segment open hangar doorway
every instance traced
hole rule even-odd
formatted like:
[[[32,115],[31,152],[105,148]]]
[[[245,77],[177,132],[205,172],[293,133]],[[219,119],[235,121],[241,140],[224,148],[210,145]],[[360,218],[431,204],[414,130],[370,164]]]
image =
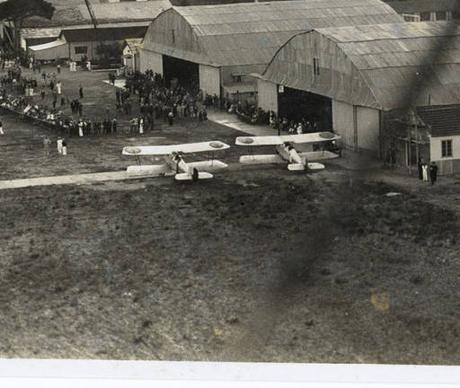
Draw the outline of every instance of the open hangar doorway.
[[[327,97],[301,90],[285,87],[280,87],[278,90],[278,109],[279,117],[282,118],[286,117],[289,121],[300,122],[304,120],[312,124],[316,121],[318,131],[332,130],[333,123],[332,118],[332,100]]]
[[[199,91],[199,65],[196,63],[165,55],[163,55],[163,75],[167,87],[174,87],[176,83],[191,91]]]

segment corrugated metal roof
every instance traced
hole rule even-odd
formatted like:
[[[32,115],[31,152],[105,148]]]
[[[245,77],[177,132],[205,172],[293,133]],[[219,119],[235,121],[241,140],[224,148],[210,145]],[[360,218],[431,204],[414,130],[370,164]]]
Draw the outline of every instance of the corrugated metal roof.
[[[92,1],[92,8],[98,23],[102,24],[115,22],[146,21],[151,21],[161,12],[171,7],[171,3],[167,0],[151,0],[149,1],[110,3],[105,3],[99,4]],[[48,20],[40,17],[31,17],[24,20],[24,27],[61,27],[82,24],[92,24],[91,17],[85,4],[81,1],[76,2],[73,0],[65,0],[57,5],[52,19]]]
[[[417,0],[391,1],[385,1],[399,13],[405,13],[410,14],[418,12],[443,11],[454,10],[456,7],[456,0]]]
[[[175,13],[180,17],[184,18],[196,36],[203,50],[200,61],[226,66],[267,64],[280,46],[296,33],[314,28],[379,23],[391,23],[403,21],[391,7],[379,0],[292,0],[294,1],[269,2],[181,7],[173,7],[168,13]],[[159,52],[160,42],[155,42],[155,34],[152,35],[148,42],[144,42],[144,48]],[[193,54],[184,52],[180,56],[186,59]],[[169,16],[163,13],[156,20]],[[168,52],[178,49],[171,47]]]
[[[460,27],[452,33],[447,28],[447,23],[435,22],[423,22],[421,23],[410,23],[349,27],[334,29],[329,28],[316,30],[322,34],[328,36],[334,40],[365,78],[380,105],[385,109],[393,109],[406,87],[417,77],[422,81],[424,75],[420,73],[421,66],[431,66],[433,75],[431,85],[427,86],[421,99],[426,103],[441,104],[460,102],[460,46]],[[444,40],[449,33],[448,46],[443,48],[442,52],[433,58],[431,54],[433,49],[437,48],[441,40]],[[445,65],[451,65],[448,70],[449,74],[447,83],[442,70]]]
[[[417,113],[422,120],[429,128],[432,136],[438,137],[441,136],[460,136],[460,105],[449,105],[447,106],[426,106],[417,108]]]
[[[398,108],[402,98],[407,90],[408,85],[430,81],[423,89],[416,104],[425,105],[429,104],[438,105],[460,103],[460,27],[449,29],[447,23],[435,22],[421,22],[327,28],[318,29],[310,33],[306,32],[293,37],[276,55],[266,69],[262,77],[273,82],[319,93],[326,93],[329,97],[355,104],[387,110]],[[336,71],[329,92],[326,85],[311,84],[312,80],[304,75],[300,69],[302,64],[311,65],[310,41],[315,41],[321,37],[334,43],[342,54],[335,53],[333,61],[342,61],[345,57],[353,68],[340,72]],[[340,77],[344,77],[348,80],[340,87]],[[283,72],[282,68],[288,68],[291,73]],[[310,74],[312,69],[308,69],[306,74]],[[441,41],[447,44],[439,46]],[[442,52],[437,51],[442,46]]]

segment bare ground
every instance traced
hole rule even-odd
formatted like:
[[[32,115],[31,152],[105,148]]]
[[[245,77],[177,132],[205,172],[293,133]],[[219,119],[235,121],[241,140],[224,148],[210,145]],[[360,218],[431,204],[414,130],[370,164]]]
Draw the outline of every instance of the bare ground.
[[[215,180],[198,184],[178,184],[167,178],[150,179],[79,186],[55,186],[0,191],[0,357],[258,361],[459,364],[460,304],[459,277],[460,271],[458,185],[441,177],[440,185],[433,188],[406,177],[389,174],[364,176],[360,170],[344,170],[340,162],[329,165],[327,171],[314,175],[289,173],[282,165],[245,169],[235,163],[241,151],[235,147],[218,155],[230,163],[230,170],[217,174]],[[31,126],[2,117],[9,135],[1,140],[0,179],[123,169],[131,162],[120,155],[123,144],[154,144],[215,138],[232,143],[236,133],[215,124],[178,123],[141,139],[123,137],[70,139],[68,158],[45,157],[39,142],[30,142]],[[401,196],[385,197],[389,191],[400,191]],[[37,127],[35,137],[46,133]]]

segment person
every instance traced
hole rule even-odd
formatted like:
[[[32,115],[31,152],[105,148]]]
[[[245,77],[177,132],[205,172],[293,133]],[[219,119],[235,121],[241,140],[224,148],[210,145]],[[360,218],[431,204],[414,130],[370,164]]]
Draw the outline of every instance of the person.
[[[57,150],[59,154],[62,154],[63,152],[63,140],[60,136],[57,140]]]
[[[41,97],[42,101],[45,97],[45,90],[43,89],[42,88],[40,93]]]
[[[117,133],[117,121],[115,117],[112,121],[112,133],[115,134]]]
[[[62,86],[61,81],[58,81],[56,84],[56,90],[58,95],[61,95],[62,91]]]
[[[82,85],[80,83],[79,89],[79,93],[80,99],[83,99],[84,98],[83,89]]]
[[[425,163],[423,163],[422,166],[422,173],[423,181],[426,182],[428,181],[428,165]]]
[[[172,111],[170,111],[167,116],[168,118],[169,125],[172,126],[173,124],[173,120],[174,116]]]
[[[423,180],[423,169],[422,167],[424,163],[423,158],[419,158],[418,165],[418,175],[420,180]]]
[[[60,74],[61,72],[61,67],[59,63],[57,66],[57,73]]]
[[[65,139],[63,139],[62,142],[62,153],[64,156],[67,155],[67,143]]]
[[[4,135],[5,134],[3,129],[3,125],[1,121],[0,122],[0,135]]]
[[[45,156],[48,157],[49,155],[49,146],[51,143],[51,141],[46,135],[43,140],[44,152]]]
[[[430,175],[430,176],[431,183],[433,186],[437,179],[437,175],[438,169],[437,164],[433,161],[432,161],[429,169]]]
[[[144,120],[141,116],[138,121],[139,125],[139,134],[141,134],[141,136],[144,132]]]
[[[78,123],[78,125],[79,137],[83,137],[84,136],[83,131],[83,123],[81,119],[80,119]]]

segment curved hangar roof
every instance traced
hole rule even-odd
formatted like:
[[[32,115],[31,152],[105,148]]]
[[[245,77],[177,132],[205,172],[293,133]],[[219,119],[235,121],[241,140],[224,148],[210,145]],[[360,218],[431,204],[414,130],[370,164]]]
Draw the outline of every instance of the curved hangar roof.
[[[241,65],[267,64],[277,49],[296,33],[314,28],[337,26],[398,22],[403,19],[391,8],[380,0],[298,0],[288,1],[181,7],[174,7],[160,14],[151,24],[144,40],[143,48],[145,49],[195,62],[226,66]]]
[[[318,29],[298,34],[281,47],[267,67],[261,78],[274,83],[323,95],[352,104],[387,110],[398,108],[402,105],[401,99],[407,91],[407,85],[411,85],[418,77],[422,83],[428,78],[428,82],[416,105],[440,105],[460,103],[460,27],[449,28],[448,23],[438,22],[420,22]],[[313,57],[319,58],[320,68],[320,77],[314,77],[312,73]],[[442,52],[437,52],[440,46]],[[423,77],[428,74],[432,77]]]

